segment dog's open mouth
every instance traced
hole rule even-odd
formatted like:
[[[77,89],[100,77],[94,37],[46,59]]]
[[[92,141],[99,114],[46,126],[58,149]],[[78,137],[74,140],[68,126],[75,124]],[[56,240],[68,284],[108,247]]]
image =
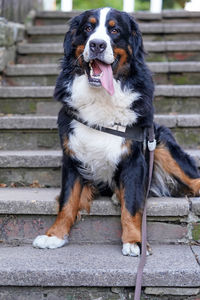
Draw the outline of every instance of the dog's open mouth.
[[[101,60],[94,59],[96,60],[91,60],[89,63],[89,72],[87,72],[89,84],[95,87],[99,87],[100,86],[104,87],[107,92],[111,95],[115,94],[114,93],[113,78],[113,74],[111,65],[100,61]]]

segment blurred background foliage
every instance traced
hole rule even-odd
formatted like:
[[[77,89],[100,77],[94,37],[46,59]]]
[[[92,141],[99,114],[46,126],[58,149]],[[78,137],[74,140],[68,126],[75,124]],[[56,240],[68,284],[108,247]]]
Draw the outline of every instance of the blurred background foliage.
[[[123,4],[123,0],[73,0],[73,9],[76,10],[80,10],[93,9],[107,6],[122,10]],[[186,2],[188,2],[191,0],[163,0],[163,9],[180,9],[184,8]],[[150,8],[150,0],[135,0],[135,9],[136,11],[141,10],[149,10]],[[56,0],[57,4],[57,9],[60,9],[60,4],[61,0]]]

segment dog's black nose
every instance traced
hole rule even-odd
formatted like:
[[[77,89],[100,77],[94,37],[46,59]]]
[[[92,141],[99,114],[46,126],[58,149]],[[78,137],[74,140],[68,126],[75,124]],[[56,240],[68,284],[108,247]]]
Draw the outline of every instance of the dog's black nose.
[[[94,39],[95,40],[91,40],[89,44],[90,50],[95,53],[97,53],[95,54],[101,53],[106,49],[107,45],[107,44],[104,40]]]

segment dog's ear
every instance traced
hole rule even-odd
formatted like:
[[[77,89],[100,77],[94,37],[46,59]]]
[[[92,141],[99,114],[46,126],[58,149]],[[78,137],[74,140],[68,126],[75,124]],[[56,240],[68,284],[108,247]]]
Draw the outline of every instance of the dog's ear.
[[[134,18],[129,15],[128,14],[130,25],[130,38],[129,42],[132,49],[133,60],[134,58],[137,62],[142,63],[144,62],[144,52],[142,35],[136,22],[135,22]]]
[[[69,31],[67,32],[65,36],[63,45],[64,49],[64,53],[66,57],[68,57],[70,56],[73,49],[72,50],[73,44],[73,40],[76,34],[76,32],[80,22],[80,16],[76,16],[71,20],[70,25]]]

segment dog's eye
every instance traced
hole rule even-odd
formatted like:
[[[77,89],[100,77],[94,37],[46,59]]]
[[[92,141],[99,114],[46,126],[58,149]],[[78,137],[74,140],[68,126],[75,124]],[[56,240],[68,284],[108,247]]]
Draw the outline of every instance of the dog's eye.
[[[93,29],[93,27],[89,25],[85,27],[85,31],[87,32],[91,32]]]
[[[116,29],[111,29],[111,31],[109,31],[113,34],[115,34],[119,33],[119,30],[115,28]]]

